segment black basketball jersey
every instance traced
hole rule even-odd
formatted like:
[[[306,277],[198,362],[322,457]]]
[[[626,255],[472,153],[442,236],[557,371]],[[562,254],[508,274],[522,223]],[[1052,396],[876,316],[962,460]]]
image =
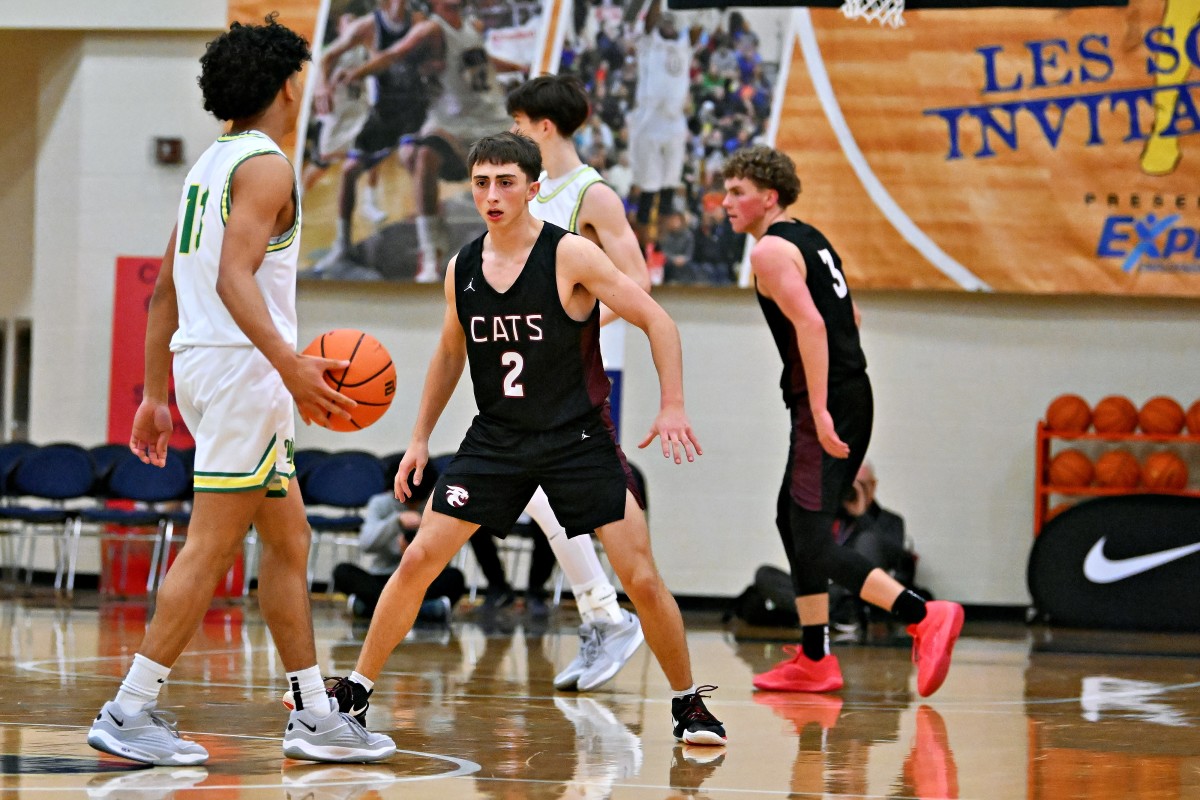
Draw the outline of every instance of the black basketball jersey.
[[[573,320],[563,308],[556,282],[556,250],[561,239],[570,233],[546,222],[519,276],[508,290],[500,294],[484,279],[482,265],[483,235],[465,246],[457,256],[455,268],[455,294],[458,318],[464,330],[469,365],[477,405],[483,418],[520,430],[550,430],[592,414],[605,403],[611,386],[602,366],[599,343],[599,302],[584,322]]]
[[[781,237],[795,245],[800,251],[806,265],[806,284],[815,305],[825,323],[829,355],[828,382],[831,386],[866,371],[866,358],[861,346],[848,286],[841,268],[840,258],[823,234],[812,226],[797,220],[774,222],[764,234]],[[790,407],[808,395],[807,384],[794,326],[776,303],[756,291],[756,295],[783,361],[783,368],[780,383],[786,405]]]
[[[419,67],[424,56],[418,49],[402,59],[391,63],[384,69],[374,74],[376,89],[375,105],[386,113],[423,113],[427,103],[426,94]],[[405,37],[412,29],[412,22],[406,10],[404,19],[393,22],[382,10],[376,9],[373,13],[375,19],[376,37],[375,52],[383,52]]]

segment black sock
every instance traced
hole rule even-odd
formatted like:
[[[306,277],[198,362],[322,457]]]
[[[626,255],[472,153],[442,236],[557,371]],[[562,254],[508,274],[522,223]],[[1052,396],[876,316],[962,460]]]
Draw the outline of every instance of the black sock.
[[[829,653],[829,644],[828,624],[814,625],[802,626],[801,648],[804,656],[813,661],[819,661]]]
[[[891,612],[907,624],[918,624],[926,618],[926,601],[910,589],[904,589],[894,602]]]

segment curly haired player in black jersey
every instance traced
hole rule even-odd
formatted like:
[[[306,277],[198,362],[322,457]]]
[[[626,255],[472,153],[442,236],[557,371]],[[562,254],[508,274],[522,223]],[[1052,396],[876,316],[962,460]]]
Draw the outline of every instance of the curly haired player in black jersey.
[[[754,687],[767,691],[823,692],[841,689],[843,681],[838,661],[829,651],[829,582],[830,578],[865,600],[899,616],[913,636],[919,694],[926,697],[942,686],[963,620],[963,608],[956,603],[924,600],[852,550],[835,546],[833,521],[865,457],[873,423],[873,395],[859,338],[855,309],[837,252],[815,227],[788,217],[786,209],[800,196],[800,182],[788,155],[763,145],[737,150],[723,167],[726,195],[723,203],[734,231],[749,233],[757,240],[750,256],[757,298],[783,360],[781,388],[793,422],[787,467],[777,503],[777,526],[789,561],[802,640],[794,655],[754,679]]]

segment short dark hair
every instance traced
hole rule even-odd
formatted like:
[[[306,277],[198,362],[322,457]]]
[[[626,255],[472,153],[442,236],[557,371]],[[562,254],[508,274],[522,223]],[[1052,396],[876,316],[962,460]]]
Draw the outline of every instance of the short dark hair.
[[[739,149],[733,153],[725,163],[722,170],[722,178],[746,178],[761,188],[775,190],[778,195],[780,207],[786,208],[796,201],[801,191],[801,183],[791,158],[781,151],[766,146],[758,145]]]
[[[308,43],[302,36],[277,22],[277,12],[266,17],[263,25],[246,25],[236,22],[232,23],[229,30],[209,43],[200,61],[202,70],[198,80],[204,99],[204,108],[221,120],[242,120],[256,116],[269,106],[289,78],[312,58]]]
[[[477,163],[500,164],[514,163],[528,176],[530,181],[536,181],[541,174],[542,166],[540,151],[536,143],[527,136],[510,132],[504,132],[481,137],[469,148],[467,159],[469,172],[473,172],[473,168]]]
[[[556,126],[560,135],[568,137],[575,133],[587,120],[590,113],[589,99],[581,81],[573,75],[543,75],[525,82],[509,93],[506,102],[507,112],[511,115],[519,112],[523,113],[533,121],[548,119]]]

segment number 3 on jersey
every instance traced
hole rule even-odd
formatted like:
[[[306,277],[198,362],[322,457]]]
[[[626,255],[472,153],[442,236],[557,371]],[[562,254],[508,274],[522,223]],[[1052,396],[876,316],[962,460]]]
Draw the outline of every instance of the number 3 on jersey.
[[[179,234],[178,250],[180,254],[187,254],[198,247],[202,228],[202,219],[205,205],[209,194],[207,189],[200,195],[200,185],[193,184],[188,187],[185,212],[181,230]]]
[[[523,359],[520,353],[512,351],[507,351],[501,355],[501,364],[509,368],[503,380],[503,392],[505,397],[525,397],[523,384],[519,383],[518,379],[523,369]]]
[[[821,259],[827,266],[833,278],[834,289],[835,293],[838,298],[845,298],[848,293],[848,287],[843,274],[837,267],[829,250],[824,248],[818,251]]]

